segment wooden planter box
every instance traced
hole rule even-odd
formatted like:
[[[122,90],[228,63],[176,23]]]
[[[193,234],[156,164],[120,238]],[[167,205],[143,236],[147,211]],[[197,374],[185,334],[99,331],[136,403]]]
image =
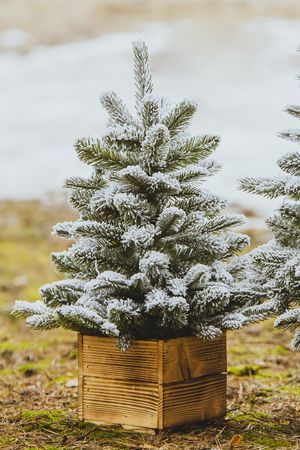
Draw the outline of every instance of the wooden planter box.
[[[134,340],[128,352],[121,352],[116,346],[115,339],[82,335],[78,335],[79,389],[79,415],[81,420],[102,424],[120,424],[128,427],[152,429],[156,430],[193,423],[224,415],[226,410],[226,338],[225,334],[216,341],[204,341],[194,337],[187,337],[164,340]]]

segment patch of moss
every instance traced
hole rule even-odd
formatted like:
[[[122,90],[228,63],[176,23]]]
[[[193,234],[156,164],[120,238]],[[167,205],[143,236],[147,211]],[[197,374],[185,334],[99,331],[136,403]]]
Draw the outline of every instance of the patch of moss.
[[[261,369],[261,366],[256,364],[252,364],[250,365],[244,365],[230,366],[228,370],[228,374],[238,376],[254,376],[258,374]]]
[[[40,420],[46,420],[52,423],[60,422],[67,417],[67,415],[66,411],[57,409],[49,410],[33,410],[23,409],[20,414],[22,419],[39,421]]]
[[[26,447],[25,450],[68,450],[68,448],[66,447],[49,446],[48,446],[46,446],[42,448],[32,447]]]
[[[68,354],[68,359],[75,360],[77,358],[78,354],[78,352],[76,348],[75,350],[71,351],[69,355]]]
[[[263,370],[263,369],[259,371],[258,376],[262,378],[269,378],[274,380],[278,380],[282,382],[285,381],[289,380],[292,376],[292,374],[288,371],[282,371],[275,373],[267,370]]]
[[[244,422],[251,423],[255,422],[260,421],[263,419],[271,419],[270,415],[266,413],[257,411],[258,412],[245,413],[237,414],[233,412],[231,412],[226,415],[226,419],[229,420],[239,422]]]
[[[48,367],[51,363],[52,362],[47,359],[40,361],[37,363],[32,363],[32,362],[24,364],[18,367],[18,371],[22,374],[29,377],[30,376],[34,375],[39,372],[43,370]]]
[[[42,338],[33,340],[26,340],[26,339],[18,341],[5,339],[0,342],[0,355],[6,352],[20,352],[28,350],[45,350],[50,348],[48,347],[63,344],[73,344],[75,340],[74,334],[70,333],[60,330],[61,332],[54,335],[45,335],[45,338],[41,333]],[[76,359],[77,355],[77,350],[71,349],[69,354],[67,355],[67,359]],[[19,319],[15,319],[16,323],[20,324]]]
[[[50,410],[33,410],[23,409],[20,414],[21,418],[27,422],[23,427],[25,431],[31,431],[41,429],[50,429],[55,428],[55,430],[59,430],[63,431],[65,429],[67,416],[67,412],[63,410],[56,409]]]
[[[5,369],[1,369],[0,372],[0,376],[7,377],[13,375],[14,371],[15,370],[7,368]]]
[[[268,350],[271,355],[284,355],[290,353],[290,350],[287,348],[281,345],[277,345]]]
[[[298,384],[296,385],[291,385],[283,386],[280,390],[297,397],[297,396],[300,397],[300,385]]]
[[[12,341],[6,340],[2,342],[0,342],[0,354],[3,354],[4,352],[11,351],[15,351],[16,349],[16,347]]]
[[[120,427],[114,426],[116,427],[105,427],[99,426],[89,422],[80,422],[76,423],[77,433],[79,434],[82,433],[82,429],[83,430],[91,436],[96,439],[111,438],[119,438],[124,437],[124,429]],[[80,432],[80,433],[78,433],[78,428]],[[127,435],[130,434],[129,432]]]
[[[253,358],[257,358],[261,357],[261,351],[258,351],[254,349],[257,347],[251,347],[250,349],[248,345],[242,344],[237,344],[232,346],[228,348],[229,354],[234,355],[234,359],[240,360],[239,359],[245,360]]]
[[[274,389],[268,388],[263,388],[256,391],[255,396],[258,397],[270,397],[275,394]]]
[[[47,347],[47,343],[40,340],[34,341],[36,342],[30,341],[26,341],[26,340],[18,342],[19,341],[12,341],[8,340],[6,341],[0,342],[0,353],[2,353],[6,351],[13,351],[11,352],[17,351],[39,349],[43,349]]]
[[[288,441],[283,439],[278,439],[272,436],[273,437],[265,436],[260,436],[256,433],[251,430],[243,432],[244,441],[256,447],[253,448],[259,448],[263,447],[264,450],[279,449],[286,449],[293,448],[293,444]]]
[[[15,438],[11,436],[1,436],[0,444],[0,448],[1,448],[3,444],[9,444],[14,442],[15,440]]]
[[[52,383],[63,384],[64,384],[69,380],[72,378],[73,378],[73,376],[61,375],[63,376],[59,376],[53,379]]]
[[[231,422],[241,426],[246,429],[242,433],[244,436],[244,432],[251,431],[251,432],[255,438],[262,438],[266,435],[267,439],[271,432],[272,436],[294,434],[293,428],[289,420],[281,420],[268,414],[264,412],[254,411],[250,413],[235,414],[237,413],[229,413],[226,417],[227,420]]]
[[[49,446],[47,446],[42,450],[66,450],[69,448],[65,447]]]
[[[46,446],[42,448],[40,447],[31,447],[24,449],[27,450],[68,450],[68,448],[66,447],[49,446],[48,446]]]
[[[88,422],[83,422],[76,420],[70,415],[68,411],[56,409],[54,410],[31,410],[23,409],[20,414],[21,418],[27,422],[22,426],[26,431],[30,431],[44,429],[55,429],[55,430],[70,436],[78,438],[84,433],[84,434],[88,433],[90,437],[96,440],[106,439],[111,440],[124,437],[123,431],[116,428],[111,428],[101,427]],[[122,446],[116,445],[115,449],[125,448],[122,443]],[[57,449],[53,447],[45,447],[45,449]],[[65,447],[58,447],[61,450]]]

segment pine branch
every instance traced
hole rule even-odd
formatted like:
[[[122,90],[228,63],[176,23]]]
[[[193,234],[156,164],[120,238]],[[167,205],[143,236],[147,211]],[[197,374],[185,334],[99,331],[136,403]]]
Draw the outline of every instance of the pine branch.
[[[63,327],[68,328],[74,329],[75,326],[79,331],[84,330],[93,330],[96,332],[101,330],[102,326],[105,321],[98,313],[92,310],[85,308],[81,306],[71,305],[73,306],[64,306],[60,308],[59,313],[62,324]]]
[[[72,231],[75,236],[90,237],[94,237],[102,241],[111,246],[120,245],[121,237],[124,231],[122,226],[115,224],[111,224],[107,222],[85,221],[87,222],[80,222],[77,224],[75,223]]]
[[[250,245],[250,239],[248,235],[243,234],[230,231],[224,237],[224,239],[227,244],[227,248],[223,255],[224,258],[233,257],[231,256],[239,254],[242,252]]]
[[[259,247],[258,249],[254,250],[252,254],[253,262],[257,267],[259,269],[264,269],[268,266],[269,270],[276,270],[280,268],[291,256],[290,251],[278,248],[272,248],[267,244]]]
[[[182,209],[187,212],[192,212],[201,211],[207,218],[214,217],[222,211],[226,206],[226,202],[222,199],[213,194],[206,192],[202,190],[202,192],[188,197],[174,197],[170,196],[168,199],[168,205],[175,206]]]
[[[105,182],[102,177],[98,175],[91,178],[73,177],[68,178],[65,182],[64,187],[70,189],[87,189],[94,190],[94,191],[102,188],[105,184]]]
[[[11,312],[12,316],[20,318],[27,318],[31,316],[32,315],[40,315],[48,313],[49,309],[42,301],[37,301],[33,303],[21,300],[17,300],[14,305]]]
[[[146,133],[145,138],[142,143],[141,152],[141,165],[146,169],[148,174],[150,175],[154,172],[164,167],[168,151],[168,146],[170,137],[168,129],[162,124],[157,124],[149,128]]]
[[[137,109],[140,110],[140,104],[146,95],[152,93],[153,87],[152,79],[148,49],[144,42],[140,41],[134,41],[133,44],[134,66],[134,75],[135,79],[136,93]]]
[[[296,308],[288,311],[278,316],[279,317],[275,320],[274,325],[276,327],[281,327],[286,329],[289,328],[293,328],[296,326],[300,326],[300,308]]]
[[[214,232],[222,230],[229,227],[242,225],[245,221],[245,217],[243,215],[237,214],[233,214],[229,215],[226,215],[214,218],[215,219],[210,220],[205,223],[198,225],[196,223],[196,228],[200,231],[201,229],[201,232]]]
[[[122,125],[134,123],[134,120],[129,111],[121,99],[114,92],[110,91],[102,94],[100,100],[103,107],[104,107],[112,121],[120,125]]]
[[[95,140],[88,138],[78,139],[75,144],[75,150],[78,156],[81,161],[90,165],[95,165],[102,161],[98,161],[99,156],[104,148],[100,140],[99,139]]]
[[[138,159],[134,153],[130,153],[125,151],[118,151],[112,148],[107,148],[102,145],[100,140],[93,141],[90,139],[81,139],[76,142],[75,148],[80,159],[84,162],[91,165],[99,165],[103,168],[106,168],[110,170],[116,170],[121,169],[129,165],[133,165],[137,163]]]
[[[47,306],[53,307],[57,307],[66,304],[73,304],[77,302],[84,293],[84,285],[81,281],[77,280],[62,280],[57,282],[56,282],[42,286],[39,291],[40,295]]]
[[[275,308],[275,304],[273,300],[266,300],[266,294],[261,293],[255,294],[257,293],[253,292],[253,295],[258,303],[253,305],[247,306],[244,308],[243,313],[246,316],[252,317],[253,316],[258,316],[265,318],[269,317],[274,316],[276,312]],[[265,300],[267,301],[262,301]]]
[[[73,208],[77,210],[81,213],[83,218],[87,217],[92,220],[93,216],[90,205],[90,202],[95,192],[94,190],[79,189],[71,192],[68,197],[68,202]]]
[[[213,175],[219,171],[221,167],[219,164],[212,160],[208,160],[198,164],[190,165],[186,167],[181,169],[180,168],[170,174],[175,177],[178,181],[183,182],[191,181],[191,180],[195,181],[200,179],[202,180],[205,178]]]
[[[293,117],[300,118],[300,106],[296,105],[290,105],[286,107],[285,111],[289,114],[293,116]]]
[[[285,194],[291,198],[292,199],[298,201],[300,200],[300,177],[291,177],[287,179],[287,181],[285,190]]]
[[[196,164],[200,161],[208,157],[216,148],[220,142],[220,138],[216,136],[210,135],[204,135],[202,136],[189,138],[179,145],[170,148],[166,161],[166,167],[168,171],[180,168],[185,167],[189,164]]]
[[[152,182],[151,177],[138,165],[130,166],[118,172],[116,176],[119,181],[125,186],[129,188],[133,192],[138,192],[143,193],[150,192],[152,188]]]
[[[105,146],[109,148],[113,148],[120,151],[127,151],[131,153],[138,152],[140,151],[141,143],[144,138],[144,134],[142,130],[137,126],[129,125],[119,126],[114,125],[109,127],[106,133],[103,137],[103,142]]]
[[[191,120],[197,108],[195,103],[188,100],[183,100],[172,109],[164,118],[161,122],[169,128],[170,136],[172,137],[183,131],[187,127]]]
[[[299,232],[300,226],[300,205],[297,205],[289,207],[285,202],[277,213],[272,217],[266,219],[266,223],[268,227],[272,230],[275,236],[277,242],[284,246],[289,247],[300,248],[300,236]],[[283,206],[286,205],[286,208]]]
[[[74,223],[72,222],[65,222],[61,223],[57,223],[57,224],[53,226],[53,230],[52,234],[62,238],[65,239],[74,239],[74,234],[73,236],[72,230]]]
[[[291,342],[291,348],[294,352],[295,351],[300,349],[300,329],[298,329],[294,334],[294,335]]]
[[[300,142],[300,130],[286,130],[288,131],[284,131],[280,133],[279,132],[279,137],[299,144]]]
[[[159,231],[160,237],[168,235],[170,233],[178,232],[183,225],[186,219],[186,215],[183,210],[175,207],[168,207],[170,208],[165,208],[159,216],[157,220],[156,225]]]
[[[299,176],[300,178],[300,153],[298,152],[292,152],[294,153],[289,153],[280,158],[278,162],[278,166],[284,171],[290,174],[290,175]]]
[[[36,330],[42,330],[40,329],[47,330],[58,328],[60,325],[59,318],[56,312],[52,310],[52,311],[49,312],[45,314],[37,315],[33,315],[27,318],[26,321],[26,325],[30,328]]]
[[[142,102],[140,114],[144,130],[146,131],[151,127],[159,122],[159,107],[158,100],[154,97],[151,95],[147,95],[143,100]]]
[[[191,182],[187,182],[187,183],[181,185],[181,189],[178,192],[178,196],[181,197],[196,197],[200,195],[201,195],[201,187]]]
[[[257,178],[245,177],[239,181],[239,188],[246,192],[253,193],[267,197],[271,198],[275,198],[283,195],[287,192],[285,191],[287,179],[283,178]]]
[[[52,264],[57,272],[71,277],[72,278],[80,278],[81,276],[86,277],[89,275],[87,274],[83,275],[80,267],[71,260],[66,253],[67,252],[55,252],[51,254],[51,256]]]

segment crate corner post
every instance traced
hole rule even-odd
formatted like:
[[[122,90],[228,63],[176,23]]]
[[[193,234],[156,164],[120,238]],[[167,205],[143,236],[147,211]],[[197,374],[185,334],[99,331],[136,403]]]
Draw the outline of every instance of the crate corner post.
[[[78,333],[77,337],[78,359],[78,414],[79,420],[83,421],[84,420],[83,407],[84,400],[83,395],[83,381],[84,383],[83,376],[83,335],[79,333]]]

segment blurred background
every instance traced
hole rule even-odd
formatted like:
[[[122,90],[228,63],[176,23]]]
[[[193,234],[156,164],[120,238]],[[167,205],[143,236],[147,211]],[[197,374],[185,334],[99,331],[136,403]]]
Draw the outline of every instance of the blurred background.
[[[39,286],[57,279],[50,262],[50,252],[64,249],[67,243],[50,235],[54,223],[75,219],[74,213],[68,208],[62,187],[65,177],[88,174],[90,170],[77,160],[73,145],[77,138],[102,136],[106,119],[99,103],[100,92],[114,89],[132,107],[134,91],[131,40],[144,39],[150,48],[156,89],[176,101],[186,97],[195,99],[200,107],[192,124],[192,133],[212,133],[221,135],[222,141],[214,157],[223,164],[223,170],[208,182],[208,188],[228,199],[233,210],[245,212],[248,218],[246,228],[252,239],[252,247],[270,238],[263,221],[279,203],[237,191],[237,179],[243,176],[272,176],[279,172],[276,163],[279,157],[294,147],[276,136],[279,131],[299,125],[283,111],[287,104],[299,104],[300,55],[296,53],[300,40],[300,0],[0,0],[0,327],[0,447],[8,450],[30,448],[116,448],[100,444],[100,431],[83,428],[76,415],[76,335],[63,330],[37,333],[26,328],[24,321],[11,318],[10,311],[15,299],[36,300]],[[229,382],[228,387],[228,414],[224,423],[192,434],[200,448],[225,448],[234,433],[242,434],[247,449],[283,448],[298,448],[300,428],[296,431],[295,417],[299,416],[299,381],[300,353],[292,354],[289,349],[290,334],[274,330],[271,320],[236,333],[228,333]],[[176,445],[162,447],[168,449],[196,448],[193,442],[190,447],[177,442],[185,436],[175,436]],[[105,431],[102,437],[107,445],[111,435]],[[134,448],[162,448],[160,443],[157,447],[134,446]]]
[[[296,0],[138,0],[0,0],[0,112],[1,116],[0,167],[1,199],[22,199],[43,198],[46,193],[61,193],[63,181],[67,176],[89,172],[77,159],[72,147],[76,138],[87,136],[101,137],[105,123],[105,115],[98,102],[101,91],[109,89],[115,90],[131,105],[133,98],[133,83],[131,41],[138,38],[144,39],[150,47],[156,89],[177,100],[183,97],[195,98],[200,107],[192,127],[194,133],[214,133],[222,136],[222,143],[215,156],[223,165],[223,171],[208,183],[214,191],[221,193],[231,201],[264,214],[271,212],[276,203],[236,191],[236,180],[243,175],[267,176],[277,174],[276,161],[290,146],[276,137],[280,130],[294,127],[293,120],[282,111],[286,104],[298,102],[299,92],[296,76],[300,71],[300,58],[296,51],[300,40],[300,2]]]

